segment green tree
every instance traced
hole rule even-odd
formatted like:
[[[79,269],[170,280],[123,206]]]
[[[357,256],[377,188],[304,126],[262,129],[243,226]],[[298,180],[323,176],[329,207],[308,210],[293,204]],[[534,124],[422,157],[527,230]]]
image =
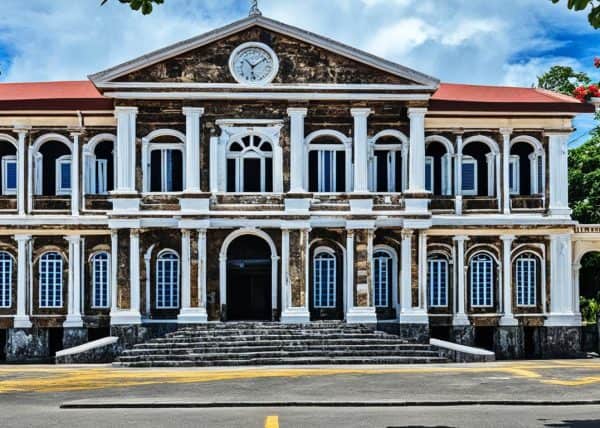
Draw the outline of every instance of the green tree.
[[[163,4],[165,0],[117,0],[121,3],[125,4],[129,4],[132,10],[139,11],[144,15],[151,14],[153,10],[153,6],[156,5]],[[108,0],[102,0],[101,5],[107,4]]]
[[[591,84],[591,79],[586,73],[574,71],[571,67],[558,65],[550,68],[551,69],[538,78],[537,87],[553,91],[572,96],[576,87]]]
[[[588,20],[593,27],[597,29],[600,28],[600,4],[595,0],[567,0],[567,7],[571,10],[577,11],[581,11],[585,10],[589,8]],[[550,0],[555,4],[560,2],[562,0]]]
[[[588,141],[579,147],[569,151],[569,196],[574,219],[582,223],[589,223],[596,224],[600,223],[600,128],[597,127],[592,133],[592,138]]]

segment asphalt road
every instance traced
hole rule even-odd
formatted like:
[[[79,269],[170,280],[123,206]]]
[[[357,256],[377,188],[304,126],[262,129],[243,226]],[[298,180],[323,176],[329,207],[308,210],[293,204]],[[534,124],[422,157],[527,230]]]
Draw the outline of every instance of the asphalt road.
[[[485,364],[456,364],[413,366],[216,368],[188,369],[114,369],[109,366],[0,366],[0,427],[133,427],[268,427],[503,427],[600,427],[600,405],[557,405],[564,401],[593,400],[600,404],[600,360],[505,362]],[[140,405],[146,408],[130,408],[60,409],[63,403],[91,403],[95,405]],[[514,405],[439,406],[439,402],[456,402],[461,400],[507,402]],[[358,407],[355,403],[402,403],[406,401],[413,403],[413,407]],[[156,403],[171,405],[180,403],[217,406],[213,408],[157,408]],[[339,407],[313,407],[289,406],[289,402],[326,404]],[[262,403],[261,407],[245,407],[249,402]],[[540,401],[554,404],[540,406]]]

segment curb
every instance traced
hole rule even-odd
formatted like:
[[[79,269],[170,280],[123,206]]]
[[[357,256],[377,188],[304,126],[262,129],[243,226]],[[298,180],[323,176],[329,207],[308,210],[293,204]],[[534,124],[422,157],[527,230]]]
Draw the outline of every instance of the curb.
[[[77,401],[61,403],[60,409],[147,409],[152,408],[156,409],[177,408],[237,408],[296,407],[412,407],[443,407],[466,406],[494,405],[499,406],[551,406],[600,405],[600,399],[595,400],[463,400],[441,401],[371,401],[365,402],[343,401],[314,402],[308,401],[282,401],[270,402],[266,401],[256,402],[245,401],[241,402],[122,402]]]

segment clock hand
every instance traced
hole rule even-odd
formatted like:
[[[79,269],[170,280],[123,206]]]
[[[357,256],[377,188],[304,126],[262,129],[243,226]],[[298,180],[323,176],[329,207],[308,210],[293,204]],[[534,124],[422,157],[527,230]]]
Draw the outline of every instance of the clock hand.
[[[267,60],[267,58],[264,58],[260,60],[252,66],[254,68],[260,64],[261,63]]]

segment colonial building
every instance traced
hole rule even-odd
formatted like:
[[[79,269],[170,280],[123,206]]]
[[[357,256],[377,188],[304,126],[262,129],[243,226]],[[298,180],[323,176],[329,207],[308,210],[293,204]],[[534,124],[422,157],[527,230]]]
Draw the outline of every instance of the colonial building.
[[[9,360],[41,359],[59,349],[109,335],[110,330],[131,342],[188,324],[242,320],[265,320],[291,324],[330,320],[374,325],[420,342],[431,336],[494,348],[501,356],[548,355],[577,352],[581,323],[577,291],[572,272],[572,237],[576,226],[570,216],[567,187],[567,142],[574,115],[591,109],[569,97],[537,89],[443,84],[434,78],[326,38],[255,14],[245,19],[90,76],[89,81],[0,84],[0,344]]]

